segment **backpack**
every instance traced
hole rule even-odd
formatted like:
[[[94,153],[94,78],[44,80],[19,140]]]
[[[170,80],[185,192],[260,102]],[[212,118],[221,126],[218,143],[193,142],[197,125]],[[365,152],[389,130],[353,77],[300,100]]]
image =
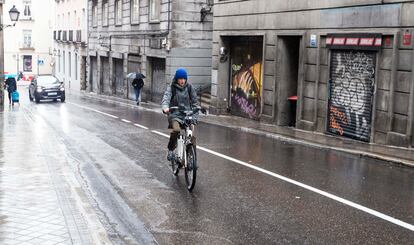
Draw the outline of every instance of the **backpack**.
[[[177,88],[173,85],[175,84],[173,82],[171,85],[171,90],[172,94],[171,98],[170,103],[171,104],[176,95],[177,92],[176,91]],[[191,84],[188,83],[187,86],[187,91],[189,95],[190,103],[192,102],[192,92],[191,94],[192,88]]]

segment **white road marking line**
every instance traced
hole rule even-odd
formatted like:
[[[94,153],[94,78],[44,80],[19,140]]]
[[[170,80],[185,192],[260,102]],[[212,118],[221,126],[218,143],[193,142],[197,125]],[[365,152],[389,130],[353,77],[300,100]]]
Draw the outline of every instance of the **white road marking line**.
[[[414,232],[414,225],[405,222],[384,214],[377,211],[345,199],[313,187],[280,175],[261,168],[242,161],[225,155],[208,149],[204,147],[197,146],[196,148],[206,152],[233,162],[249,168],[271,176],[290,183],[308,190],[326,197],[334,200],[341,203],[352,207],[367,213],[382,219],[392,223],[410,230]],[[169,138],[169,135],[162,133],[158,131],[152,130],[152,132],[161,136]]]
[[[122,121],[127,123],[131,123],[131,121],[125,119],[121,119]]]
[[[119,117],[103,112],[100,111],[92,108],[76,104],[77,103],[68,102],[66,103],[71,104],[78,107],[89,110],[105,115],[113,118],[118,119]]]
[[[168,138],[171,136],[168,135],[155,130],[150,131],[161,136]]]
[[[374,210],[363,206],[340,197],[334,195],[302,183],[280,175],[258,167],[239,160],[225,155],[208,149],[203,147],[197,146],[198,149],[228,160],[263,173],[290,183],[321,195],[339,202],[357,209],[392,223],[410,230],[414,232],[414,225],[407,223],[397,219]]]
[[[291,179],[283,176],[255,166],[234,158],[225,155],[208,149],[203,147],[197,146],[198,149],[241,165],[260,172],[271,176],[290,183],[308,190],[326,197],[341,203],[352,207],[377,217],[392,223],[410,230],[414,232],[414,225],[410,224],[374,210],[353,202],[318,189],[313,187]],[[94,111],[114,118],[118,118],[118,117],[90,108],[72,103],[68,103],[79,107]],[[151,132],[164,137],[169,138],[169,135],[163,133],[155,130],[151,130]],[[145,129],[149,128],[137,124],[133,124],[136,126],[141,127],[141,126]]]
[[[148,130],[149,128],[139,124],[134,124],[134,125],[143,129],[144,129]]]

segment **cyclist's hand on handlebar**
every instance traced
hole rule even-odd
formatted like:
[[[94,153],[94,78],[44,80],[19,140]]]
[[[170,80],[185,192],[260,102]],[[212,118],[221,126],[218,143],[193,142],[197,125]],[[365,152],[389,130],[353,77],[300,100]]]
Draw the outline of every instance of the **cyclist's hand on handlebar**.
[[[164,110],[163,108],[163,113],[169,113],[170,112],[170,108],[165,108]]]

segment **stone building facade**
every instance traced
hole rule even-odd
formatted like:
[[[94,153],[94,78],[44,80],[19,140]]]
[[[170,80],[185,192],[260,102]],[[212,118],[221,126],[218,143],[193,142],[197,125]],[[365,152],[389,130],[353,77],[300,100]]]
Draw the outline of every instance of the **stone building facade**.
[[[55,13],[54,42],[53,55],[54,53],[53,71],[54,75],[60,80],[65,82],[66,89],[75,92],[80,92],[80,90],[86,88],[86,78],[87,38],[87,2],[83,0],[73,0],[71,1],[55,0]]]
[[[408,147],[414,146],[413,129],[414,69],[413,56],[414,1],[344,0],[331,1],[271,0],[215,0],[213,36],[212,94],[211,111],[217,113],[228,112],[245,117],[249,120],[259,120],[281,126],[289,127],[368,142]]]
[[[130,79],[126,79],[126,75],[131,72],[142,72],[146,77],[142,96],[143,100],[159,103],[166,88],[171,81],[172,75],[178,67],[184,67],[188,70],[191,82],[196,86],[208,86],[211,82],[212,21],[212,1],[204,0],[88,0],[89,29],[88,50],[88,76],[87,91],[124,98],[135,99]]]

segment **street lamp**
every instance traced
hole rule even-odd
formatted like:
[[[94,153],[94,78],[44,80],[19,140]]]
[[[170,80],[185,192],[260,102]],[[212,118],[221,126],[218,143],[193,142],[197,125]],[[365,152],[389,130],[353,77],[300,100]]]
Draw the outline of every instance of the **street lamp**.
[[[15,23],[12,25],[5,25],[5,27],[2,23],[0,26],[0,31],[1,31],[6,28],[9,27],[15,26],[15,25],[19,18],[20,13],[16,8],[14,4],[13,6],[9,11],[10,20]]]

